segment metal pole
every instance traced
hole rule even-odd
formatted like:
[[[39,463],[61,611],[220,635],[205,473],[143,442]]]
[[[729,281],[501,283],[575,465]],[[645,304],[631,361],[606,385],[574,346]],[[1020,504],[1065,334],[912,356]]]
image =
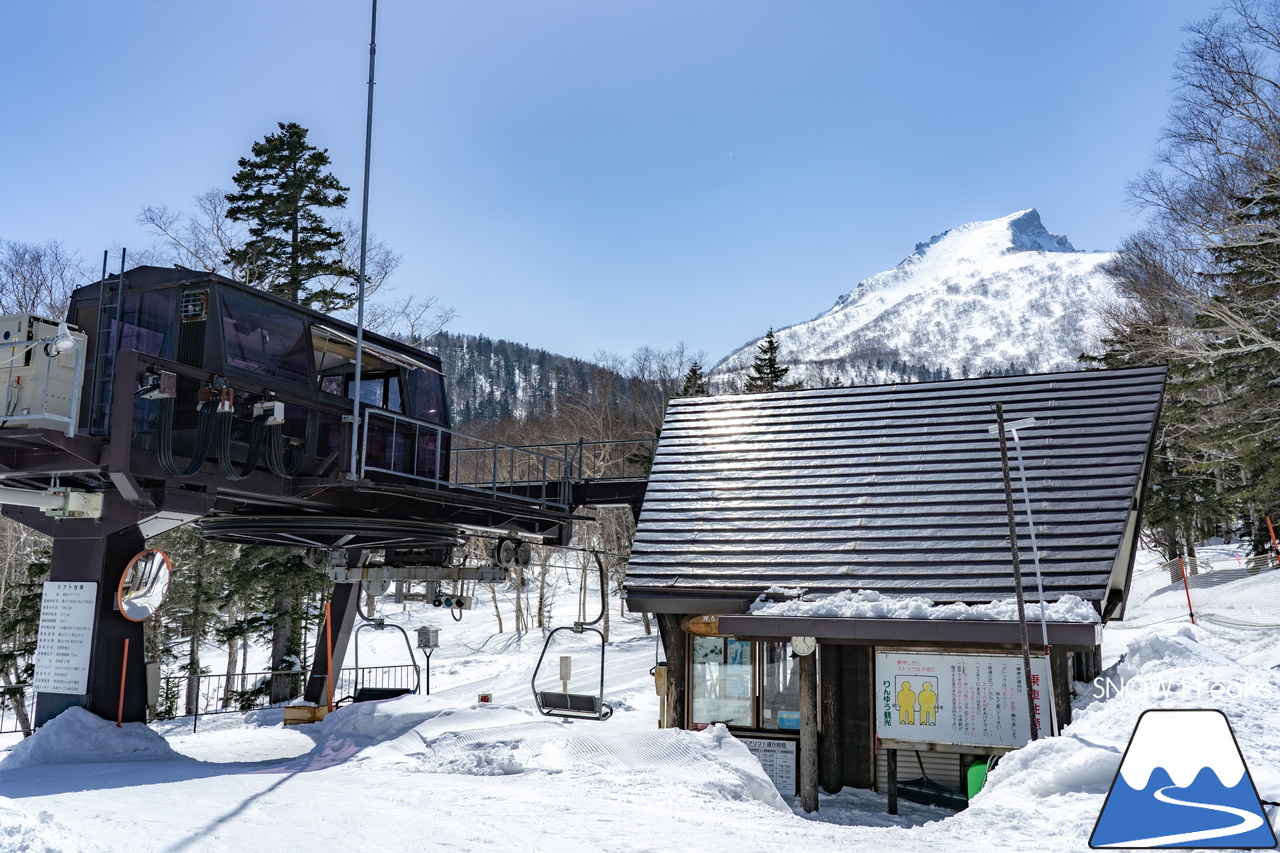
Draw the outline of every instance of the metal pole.
[[[325,634],[327,681],[327,711],[331,712],[333,708],[334,683],[332,654],[333,650],[332,633],[332,622],[331,601],[326,601],[325,606],[325,621],[326,627]]]
[[[1009,538],[1014,575],[1017,608],[1024,669],[1024,676],[1030,720],[1031,740],[1038,740],[1038,728],[1036,719],[1026,619],[1022,576],[1016,530],[1003,410],[1002,404],[998,402],[993,404],[996,413],[999,444],[1009,530]]]
[[[361,224],[361,239],[357,291],[357,325],[355,359],[355,370],[353,388],[351,456],[348,477],[353,479],[357,478],[358,437],[360,418],[363,342],[364,330],[363,326],[366,270],[369,194],[376,49],[376,16],[377,0],[372,0],[368,90]]]
[[[1192,624],[1196,624],[1194,613],[1192,606],[1192,600],[1189,591],[1189,585],[1187,577],[1187,573],[1185,563],[1182,556],[1178,556],[1178,560],[1181,572],[1187,599],[1190,619]]]
[[[1042,575],[1035,529],[1029,496],[1029,492],[1018,430],[1014,427],[1011,431],[1014,441],[1014,445],[1018,463],[1023,496],[1037,583],[1037,588],[1040,605],[1040,620],[1042,628],[1042,642],[1046,659],[1050,653],[1050,645],[1047,630],[1047,619],[1046,615],[1047,603],[1043,590]]]
[[[125,697],[125,691],[129,651],[130,639],[126,637],[124,643],[118,707],[117,722],[117,728],[122,727],[123,712]]]

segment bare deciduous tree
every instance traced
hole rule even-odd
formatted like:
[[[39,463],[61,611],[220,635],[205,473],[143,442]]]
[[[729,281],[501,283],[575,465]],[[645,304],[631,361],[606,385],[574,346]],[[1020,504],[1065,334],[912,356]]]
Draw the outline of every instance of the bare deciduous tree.
[[[66,248],[58,241],[50,240],[37,244],[0,239],[0,313],[29,313],[57,320],[65,317],[72,290],[90,279],[88,269],[78,254]]]

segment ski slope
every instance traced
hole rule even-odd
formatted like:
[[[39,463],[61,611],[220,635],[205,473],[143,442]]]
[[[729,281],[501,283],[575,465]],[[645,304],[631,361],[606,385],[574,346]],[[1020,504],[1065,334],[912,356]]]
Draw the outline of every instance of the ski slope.
[[[280,709],[202,718],[196,734],[184,720],[119,728],[84,713],[64,715],[21,746],[0,741],[0,851],[268,851],[300,846],[369,851],[769,850],[1083,850],[1135,723],[1146,708],[1220,708],[1228,715],[1262,799],[1280,798],[1280,629],[1190,624],[1177,617],[1149,626],[1111,625],[1105,632],[1106,677],[1100,685],[1077,685],[1076,718],[1063,735],[1035,743],[1003,759],[969,809],[960,813],[904,803],[901,816],[886,816],[882,794],[850,789],[822,799],[819,813],[807,816],[778,794],[752,755],[722,727],[696,732],[656,729],[657,701],[649,671],[655,660],[656,640],[614,611],[605,693],[617,712],[606,722],[552,720],[536,714],[528,683],[542,645],[540,632],[496,634],[491,605],[483,601],[459,623],[431,607],[384,605],[383,615],[410,628],[429,623],[441,628],[441,647],[432,658],[432,694],[345,707],[316,725],[282,728]],[[398,633],[362,634],[361,663],[401,663],[407,652]],[[567,576],[559,584],[557,612],[567,623],[576,592]],[[583,656],[575,656],[575,679],[596,677]],[[493,694],[490,705],[476,702],[480,692]]]

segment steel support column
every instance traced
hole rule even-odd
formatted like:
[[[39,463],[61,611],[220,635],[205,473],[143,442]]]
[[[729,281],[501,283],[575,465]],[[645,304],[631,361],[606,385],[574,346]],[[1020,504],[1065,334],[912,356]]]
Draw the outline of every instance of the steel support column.
[[[88,582],[97,583],[97,602],[86,693],[81,695],[37,692],[35,725],[40,726],[70,707],[81,706],[106,719],[115,720],[121,703],[121,677],[127,638],[129,659],[123,693],[123,721],[146,722],[146,691],[143,623],[126,620],[115,607],[115,595],[125,569],[132,558],[145,548],[145,539],[135,525],[105,536],[90,529],[85,536],[55,535],[50,576],[51,581]]]
[[[359,601],[361,583],[335,583],[331,599],[331,617],[333,625],[333,634],[331,641],[333,671],[335,675],[341,672],[346,651],[351,638]],[[327,674],[328,659],[325,653],[326,629],[323,622],[317,630],[317,638],[312,668],[304,693],[304,700],[318,704],[327,703]],[[340,697],[335,693],[335,701]]]

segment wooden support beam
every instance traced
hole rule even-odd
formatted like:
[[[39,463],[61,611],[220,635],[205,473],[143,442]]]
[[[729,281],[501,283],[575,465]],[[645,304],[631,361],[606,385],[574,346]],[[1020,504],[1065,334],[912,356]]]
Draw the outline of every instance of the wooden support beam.
[[[820,658],[818,662],[821,672],[819,701],[821,726],[819,736],[819,776],[823,790],[830,794],[838,793],[844,785],[842,754],[844,749],[842,715],[842,677],[843,649],[840,645],[820,645],[818,652]]]
[[[801,803],[805,813],[819,810],[818,781],[818,732],[817,665],[816,651],[799,657],[800,753],[799,779]]]
[[[687,665],[687,634],[680,628],[681,614],[658,613],[657,619],[667,661],[667,693],[666,697],[667,709],[666,719],[669,726],[683,729],[687,726],[686,703],[688,670]]]
[[[897,750],[892,748],[887,751],[887,775],[888,795],[887,814],[898,815],[898,800],[897,791],[898,785],[897,762]]]

